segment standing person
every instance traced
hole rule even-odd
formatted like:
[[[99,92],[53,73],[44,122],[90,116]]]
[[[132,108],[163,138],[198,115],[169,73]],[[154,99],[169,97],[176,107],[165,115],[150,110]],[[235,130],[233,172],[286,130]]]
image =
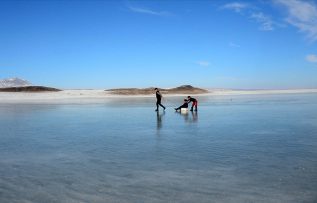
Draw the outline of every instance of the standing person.
[[[191,110],[189,111],[193,111],[193,107],[195,107],[195,111],[197,111],[198,101],[194,98],[193,98],[190,96],[188,96],[188,103],[192,102]]]
[[[155,88],[156,93],[156,97],[157,101],[156,102],[156,107],[157,107],[155,111],[158,111],[159,109],[159,105],[165,110],[166,109],[165,106],[164,107],[161,103],[162,96],[158,89],[159,88]]]

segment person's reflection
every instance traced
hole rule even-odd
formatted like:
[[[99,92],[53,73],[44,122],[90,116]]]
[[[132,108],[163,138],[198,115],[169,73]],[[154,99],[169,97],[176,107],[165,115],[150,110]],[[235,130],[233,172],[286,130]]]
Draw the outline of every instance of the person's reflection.
[[[188,112],[180,112],[180,113],[184,118],[185,122],[189,122],[189,116]]]
[[[186,112],[174,112],[176,113],[183,117],[186,123],[194,123],[198,121],[198,112],[192,112],[191,110],[190,114],[187,110]]]
[[[196,110],[195,112],[191,111],[192,116],[192,120],[193,122],[197,122],[198,120],[198,113]]]
[[[162,127],[162,118],[165,114],[165,111],[162,112],[164,113],[159,113],[159,111],[157,111],[157,130],[160,130]]]

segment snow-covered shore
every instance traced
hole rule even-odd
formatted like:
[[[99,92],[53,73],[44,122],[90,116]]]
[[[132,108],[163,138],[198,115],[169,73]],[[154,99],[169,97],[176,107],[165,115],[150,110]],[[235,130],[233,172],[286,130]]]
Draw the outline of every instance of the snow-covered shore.
[[[103,90],[63,90],[65,91],[53,92],[38,92],[34,93],[26,92],[0,92],[0,103],[83,103],[87,103],[104,102],[110,99],[116,98],[120,98],[143,97],[153,97],[154,95],[136,95],[115,95]],[[317,89],[300,89],[278,90],[234,90],[210,89],[209,93],[196,95],[194,96],[215,96],[238,95],[253,95],[276,94],[290,94],[313,93],[317,93]],[[183,94],[167,94],[169,95],[164,95],[164,97],[188,96]]]

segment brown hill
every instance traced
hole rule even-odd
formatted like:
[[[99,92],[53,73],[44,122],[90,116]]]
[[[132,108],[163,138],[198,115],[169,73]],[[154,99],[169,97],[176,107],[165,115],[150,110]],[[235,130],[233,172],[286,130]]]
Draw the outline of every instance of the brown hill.
[[[174,88],[166,89],[159,89],[162,94],[199,94],[208,93],[208,90],[203,89],[191,86],[192,85],[185,85]],[[153,94],[154,92],[154,87],[149,87],[151,88],[127,88],[109,89],[104,91],[108,91],[112,94],[123,95],[146,95]]]
[[[54,88],[42,86],[25,86],[21,87],[14,87],[0,88],[0,92],[36,92],[53,91],[61,91],[61,90]]]
[[[190,85],[183,85],[175,88],[167,89],[167,93],[170,94],[199,94],[208,93],[208,90],[207,90],[200,88],[194,87]]]

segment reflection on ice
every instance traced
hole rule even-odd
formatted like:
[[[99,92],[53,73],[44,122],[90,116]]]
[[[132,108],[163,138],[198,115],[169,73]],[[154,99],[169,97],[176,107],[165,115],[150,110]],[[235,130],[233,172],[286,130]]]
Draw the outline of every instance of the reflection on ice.
[[[165,111],[162,112],[156,111],[157,123],[157,130],[160,130],[162,127],[162,118],[165,114]]]
[[[175,114],[177,114],[184,118],[184,119],[186,123],[194,123],[198,121],[198,112],[196,111],[188,111],[184,112],[186,111],[181,112],[183,111],[177,112],[179,111],[175,112]]]
[[[170,99],[166,111],[154,112],[155,101],[147,99],[143,101],[136,98],[131,102],[117,100],[113,103],[76,105],[64,104],[52,105],[16,104],[0,105],[0,202],[211,202],[315,202],[317,197],[316,189],[317,185],[317,124],[317,95],[289,95],[280,97],[276,96],[223,97],[199,98],[200,104],[198,112],[178,113],[174,111],[181,98]]]

